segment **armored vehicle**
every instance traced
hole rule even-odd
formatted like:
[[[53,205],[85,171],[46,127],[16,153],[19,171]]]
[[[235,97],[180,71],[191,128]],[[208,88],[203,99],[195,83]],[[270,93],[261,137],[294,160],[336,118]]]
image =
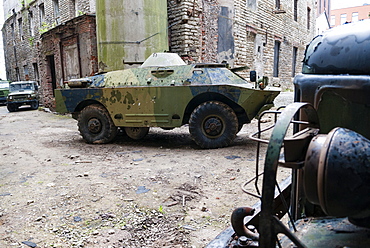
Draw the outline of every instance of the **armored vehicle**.
[[[6,99],[9,92],[9,81],[4,80],[0,80],[0,102],[1,104],[5,104],[6,103]]]
[[[18,82],[12,82],[10,85],[9,89],[9,93],[7,97],[7,108],[9,112],[14,112],[18,110],[20,106],[28,105],[34,110],[38,109],[39,105],[38,84],[36,81],[20,81]]]
[[[242,191],[261,199],[252,207],[239,207],[231,215],[231,225],[206,247],[261,247],[265,248],[282,247],[369,247],[370,243],[370,133],[369,126],[370,110],[369,106],[370,84],[370,20],[342,25],[314,38],[307,48],[304,57],[302,74],[295,77],[294,82],[296,102],[279,111],[265,111],[260,117],[266,114],[278,115],[277,121],[274,127],[260,128],[262,130],[273,128],[269,141],[260,139],[260,132],[251,136],[255,141],[268,144],[265,160],[261,195],[258,186],[258,172],[254,179],[247,182],[255,182],[255,191],[243,184]],[[291,168],[291,176],[281,183],[277,184],[278,167]],[[293,128],[293,136],[287,133]]]
[[[170,129],[188,124],[190,133],[196,144],[203,148],[217,148],[227,146],[231,143],[244,124],[250,122],[259,112],[273,107],[273,101],[280,92],[280,88],[267,86],[265,81],[250,83],[228,69],[226,64],[198,64],[186,65],[177,54],[169,53],[157,53],[152,55],[138,68],[114,71],[82,79],[75,79],[68,81],[65,88],[55,90],[56,106],[57,112],[63,113],[70,112],[78,122],[79,131],[84,139],[89,143],[106,143],[112,141],[115,137],[119,128],[125,132],[131,139],[142,139],[148,132],[150,127],[160,127],[164,129]]]

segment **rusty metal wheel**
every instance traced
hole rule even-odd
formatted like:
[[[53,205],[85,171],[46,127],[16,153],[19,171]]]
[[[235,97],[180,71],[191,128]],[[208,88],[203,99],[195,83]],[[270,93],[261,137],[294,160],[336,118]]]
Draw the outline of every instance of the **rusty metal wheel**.
[[[87,143],[99,144],[103,143],[107,143],[113,140],[117,136],[118,128],[114,124],[109,115],[106,109],[101,105],[97,104],[93,104],[88,106],[83,109],[79,115],[78,120],[78,125],[81,136],[85,139]]]

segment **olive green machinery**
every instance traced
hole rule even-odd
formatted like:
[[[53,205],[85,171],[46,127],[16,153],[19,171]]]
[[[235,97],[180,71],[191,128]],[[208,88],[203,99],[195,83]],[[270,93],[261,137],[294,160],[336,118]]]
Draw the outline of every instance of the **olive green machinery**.
[[[245,123],[249,123],[259,112],[273,107],[273,101],[280,92],[280,88],[272,87],[267,87],[265,81],[254,84],[248,82],[227,68],[227,64],[198,64],[186,65],[177,54],[169,53],[157,53],[152,55],[138,68],[113,71],[87,78],[71,80],[66,84],[66,88],[55,90],[57,112],[63,113],[70,112],[78,122],[79,131],[87,143],[107,143],[114,139],[119,129],[123,130],[131,139],[142,139],[148,132],[150,127],[160,127],[164,129],[170,129],[188,124],[191,136],[197,145],[203,148],[216,148],[228,146]]]
[[[370,247],[370,131],[369,127],[370,115],[370,19],[339,26],[315,37],[307,47],[303,61],[302,73],[294,78],[295,93],[295,102],[285,107],[283,111],[265,111],[258,119],[267,114],[275,115],[276,125],[261,128],[258,121],[259,132],[250,137],[259,143],[266,143],[267,147],[263,171],[262,190],[259,190],[259,178],[262,174],[259,170],[259,148],[256,155],[256,176],[245,183],[242,187],[243,192],[258,198],[257,203],[252,207],[242,207],[235,209],[231,216],[231,226],[214,239],[206,248],[239,248],[254,247],[265,248],[286,247],[311,248],[344,247]],[[291,176],[278,184],[282,166],[290,170]],[[261,131],[272,130],[269,141],[260,139]],[[255,191],[249,186],[255,184]],[[293,135],[288,130],[294,130]]]

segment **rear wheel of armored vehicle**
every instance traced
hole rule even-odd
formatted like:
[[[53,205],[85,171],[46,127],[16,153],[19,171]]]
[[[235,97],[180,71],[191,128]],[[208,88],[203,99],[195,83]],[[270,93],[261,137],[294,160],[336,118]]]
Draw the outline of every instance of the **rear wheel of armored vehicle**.
[[[31,104],[31,109],[36,110],[37,110],[39,106],[39,102],[37,101],[33,102]]]
[[[138,140],[143,138],[147,135],[149,131],[149,127],[125,127],[124,129],[128,137],[132,138],[130,139]]]
[[[104,107],[98,104],[94,104],[86,107],[82,110],[79,116],[78,121],[78,125],[80,133],[87,143],[99,144],[111,142],[117,135],[118,129],[114,124],[108,113]]]
[[[233,140],[236,136],[237,131],[239,126],[237,117],[234,111],[227,105],[223,103],[215,101],[210,101],[204,103],[200,105],[195,109],[191,115],[189,123],[189,130],[192,137],[196,144],[203,148],[218,148],[228,146]]]
[[[18,106],[16,104],[12,103],[8,103],[7,106],[8,111],[10,112],[14,112],[18,110]]]

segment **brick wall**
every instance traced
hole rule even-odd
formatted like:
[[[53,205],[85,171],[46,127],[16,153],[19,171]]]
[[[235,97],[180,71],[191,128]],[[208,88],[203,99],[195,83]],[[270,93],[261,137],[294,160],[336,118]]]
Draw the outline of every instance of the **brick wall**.
[[[168,2],[169,25],[173,25],[170,30],[170,50],[178,53],[190,62],[220,62],[227,61],[232,67],[246,65],[257,72],[260,76],[264,75],[269,77],[271,82],[282,84],[283,89],[292,89],[292,81],[293,47],[298,48],[295,72],[300,72],[305,46],[314,36],[315,0],[298,1],[297,10],[297,21],[294,20],[294,8],[292,0],[281,1],[281,8],[285,13],[275,12],[275,0],[257,0],[253,1],[239,0],[173,0]],[[278,77],[273,77],[274,65],[274,53],[275,41],[280,41],[279,72]],[[307,8],[311,10],[309,30],[307,28]]]
[[[61,87],[64,81],[73,78],[79,78],[93,75],[98,72],[97,60],[95,16],[86,15],[82,15],[66,22],[65,23],[45,33],[41,37],[42,41],[39,50],[40,77],[42,84],[42,94],[43,104],[48,107],[54,108],[54,100],[53,89]],[[54,72],[52,68],[56,70]]]

